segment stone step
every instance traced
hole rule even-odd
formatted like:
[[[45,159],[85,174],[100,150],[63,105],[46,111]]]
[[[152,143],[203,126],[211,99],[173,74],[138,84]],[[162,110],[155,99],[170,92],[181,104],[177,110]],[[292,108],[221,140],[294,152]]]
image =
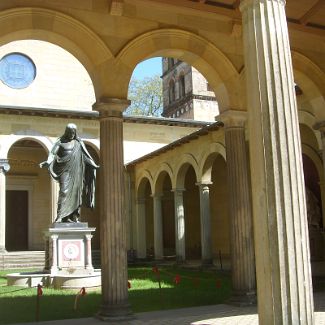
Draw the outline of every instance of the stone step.
[[[0,269],[16,269],[35,268],[39,269],[44,267],[45,261],[45,251],[20,251],[18,252],[8,252],[4,254],[0,255]]]

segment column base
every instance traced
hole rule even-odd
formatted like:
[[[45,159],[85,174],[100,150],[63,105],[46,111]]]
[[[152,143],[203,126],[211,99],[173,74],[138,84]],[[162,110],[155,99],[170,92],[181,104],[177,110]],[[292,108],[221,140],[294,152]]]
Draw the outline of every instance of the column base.
[[[241,307],[256,305],[257,301],[257,298],[256,291],[247,292],[235,291],[234,291],[231,297],[228,302],[228,304]]]
[[[128,304],[108,305],[101,305],[99,310],[95,317],[103,321],[109,322],[113,322],[126,321],[134,319],[134,316],[131,309],[130,305],[127,303]]]
[[[176,264],[178,265],[182,265],[186,264],[186,260],[182,258],[176,258]]]
[[[203,259],[201,263],[202,267],[212,267],[213,265],[213,259]]]

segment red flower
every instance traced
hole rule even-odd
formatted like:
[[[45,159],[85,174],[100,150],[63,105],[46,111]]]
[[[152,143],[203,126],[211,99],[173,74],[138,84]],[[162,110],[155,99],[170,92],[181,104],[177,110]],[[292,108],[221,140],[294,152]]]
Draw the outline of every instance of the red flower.
[[[159,271],[157,266],[154,266],[152,269],[153,272],[155,273],[159,273]]]
[[[131,284],[129,280],[128,282],[128,289],[132,288],[131,287]]]
[[[43,292],[42,289],[42,287],[39,283],[37,286],[37,296],[42,296]]]
[[[178,274],[174,277],[174,281],[177,286],[179,284],[181,280],[181,276]]]

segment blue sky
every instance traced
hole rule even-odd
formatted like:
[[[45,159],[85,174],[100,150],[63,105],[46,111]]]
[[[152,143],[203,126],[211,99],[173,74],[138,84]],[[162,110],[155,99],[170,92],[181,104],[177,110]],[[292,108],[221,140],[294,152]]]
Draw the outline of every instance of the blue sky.
[[[146,77],[149,77],[155,74],[157,74],[161,75],[162,73],[162,61],[161,57],[155,57],[142,62],[137,65],[133,73],[132,77],[134,77],[138,79],[142,79]]]

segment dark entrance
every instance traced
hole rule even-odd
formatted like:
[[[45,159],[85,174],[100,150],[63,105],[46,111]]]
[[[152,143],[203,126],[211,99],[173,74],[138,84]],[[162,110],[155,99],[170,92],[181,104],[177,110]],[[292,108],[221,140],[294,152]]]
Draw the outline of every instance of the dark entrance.
[[[6,249],[9,251],[15,251],[28,250],[28,191],[20,190],[7,190],[6,193]]]

